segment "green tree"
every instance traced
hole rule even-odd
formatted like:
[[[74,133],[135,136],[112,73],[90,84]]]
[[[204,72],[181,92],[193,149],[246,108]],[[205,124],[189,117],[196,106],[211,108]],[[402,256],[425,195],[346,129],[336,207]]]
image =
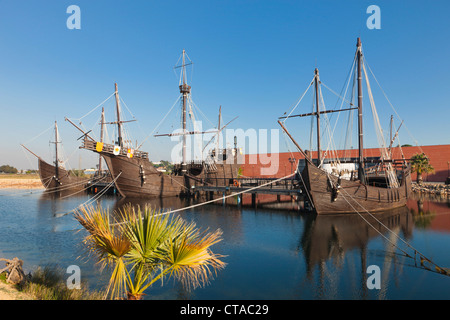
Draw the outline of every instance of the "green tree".
[[[220,229],[214,232],[202,232],[192,223],[188,224],[179,217],[171,217],[146,207],[142,211],[139,207],[135,209],[130,205],[115,213],[120,217],[120,222],[110,223],[110,216],[108,211],[100,208],[89,207],[83,208],[76,213],[75,217],[88,232],[83,241],[89,252],[94,254],[102,268],[109,267],[112,271],[106,294],[113,298],[126,297],[130,300],[141,299],[146,289],[159,280],[163,281],[164,276],[178,280],[188,288],[195,287],[207,284],[212,275],[224,267],[225,263],[220,260],[221,256],[211,252],[210,247],[221,240],[221,233]]]
[[[10,173],[15,174],[19,171],[17,169],[9,165],[3,165],[1,166],[0,167],[0,172],[5,173]]]
[[[417,174],[417,182],[420,186],[422,184],[423,180],[422,174],[425,173],[429,173],[434,172],[434,168],[431,165],[429,159],[425,154],[426,153],[420,153],[422,154],[416,153],[418,154],[414,154],[411,158],[411,164],[412,172],[416,172]]]

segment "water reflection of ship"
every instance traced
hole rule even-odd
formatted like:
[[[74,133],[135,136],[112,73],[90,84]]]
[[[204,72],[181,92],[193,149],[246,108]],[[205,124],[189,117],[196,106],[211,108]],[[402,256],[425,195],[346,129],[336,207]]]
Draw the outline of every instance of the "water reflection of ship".
[[[61,217],[66,215],[68,208],[72,206],[71,203],[75,204],[83,201],[86,197],[85,193],[74,194],[73,190],[64,190],[59,192],[49,191],[45,191],[40,194],[37,203],[37,216],[38,220],[46,221],[44,222],[50,225],[53,232],[59,231],[68,225],[73,228],[72,222],[68,222],[71,220],[62,219],[58,219]]]
[[[160,198],[118,198],[110,212],[115,212],[115,218],[121,219],[117,212],[129,205],[136,209],[149,206],[153,209],[166,213],[173,210],[184,209],[173,214],[179,215],[185,220],[198,222],[198,227],[203,228],[207,228],[214,230],[219,228],[226,234],[227,242],[230,243],[243,241],[244,233],[242,223],[242,208],[231,205],[221,206],[214,204],[199,206],[193,209],[183,210],[191,205],[199,203],[191,198],[170,197]],[[220,214],[225,211],[227,214]]]
[[[189,198],[173,197],[151,198],[133,198],[127,197],[117,199],[111,211],[117,211],[122,210],[125,206],[130,205],[136,209],[137,207],[143,208],[148,206],[157,211],[164,211],[182,208],[187,206],[189,203]]]
[[[397,245],[400,234],[403,239],[407,239],[411,237],[414,225],[414,221],[411,211],[406,207],[402,207],[386,212],[377,215],[377,219],[393,232],[389,232],[372,216],[368,214],[363,217],[378,230],[374,229],[358,215],[305,215],[305,227],[300,242],[300,248],[303,252],[307,268],[306,277],[311,280],[315,271],[319,271],[319,282],[324,282],[326,270],[325,263],[332,260],[337,269],[343,266],[345,257],[347,253],[353,250],[359,250],[361,259],[361,283],[362,289],[361,293],[364,297],[367,293],[366,279],[367,275],[366,270],[369,264],[367,263],[368,245],[371,240],[375,240],[382,233],[387,238],[385,250],[378,258],[384,256],[382,277],[387,277],[395,255],[395,248],[392,244]],[[336,273],[326,275],[331,277],[336,276]],[[383,295],[387,292],[378,292],[379,295]]]
[[[72,198],[76,201],[78,199],[84,199],[86,196],[85,187],[84,189],[82,185],[76,188],[75,187],[59,189],[57,187],[56,189],[44,190],[41,194],[41,199],[50,200],[60,200],[71,197]],[[89,181],[90,180],[86,179],[82,182],[85,183],[85,181]]]

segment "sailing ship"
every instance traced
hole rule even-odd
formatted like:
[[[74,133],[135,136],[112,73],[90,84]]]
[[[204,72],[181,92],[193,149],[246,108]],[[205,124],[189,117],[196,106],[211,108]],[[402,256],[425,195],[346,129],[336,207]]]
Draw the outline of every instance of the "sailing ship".
[[[110,173],[108,169],[104,170],[103,167],[103,158],[99,153],[98,160],[97,169],[94,174],[91,180],[87,183],[86,187],[88,192],[96,194],[98,193],[105,194],[116,194],[115,186],[113,182],[112,183],[112,178]],[[102,109],[100,123],[100,143],[102,144],[104,140],[105,126],[106,122],[105,121],[105,111],[103,107]]]
[[[380,146],[382,153],[378,159],[370,159],[371,163],[376,165],[376,171],[373,167],[366,166],[370,161],[364,156],[363,139],[362,72],[364,72],[372,108],[374,106],[366,69],[363,63],[362,47],[360,38],[358,38],[355,57],[357,66],[357,83],[358,99],[357,106],[350,102],[350,108],[335,110],[319,110],[320,81],[318,69],[315,69],[314,79],[310,86],[314,83],[315,93],[315,111],[310,113],[279,117],[285,121],[277,121],[305,159],[305,164],[299,175],[298,179],[302,181],[303,189],[312,208],[317,214],[324,214],[366,212],[375,212],[388,210],[406,205],[406,201],[411,194],[411,173],[410,166],[405,159],[392,159],[392,155],[385,146]],[[325,158],[321,147],[320,128],[321,115],[328,113],[357,110],[358,114],[358,159],[345,161],[336,158],[332,160]],[[315,116],[317,125],[317,159],[312,159],[311,153],[302,149],[285,127],[284,122],[291,117],[303,117],[306,116]],[[354,168],[349,170],[349,165]],[[393,140],[390,144],[391,148]]]
[[[204,185],[231,185],[238,176],[238,172],[242,158],[242,154],[236,145],[236,138],[234,148],[214,149],[201,161],[187,160],[187,149],[186,135],[203,134],[207,132],[193,131],[187,131],[187,106],[190,100],[191,87],[186,82],[186,66],[193,62],[187,63],[185,49],[182,54],[182,65],[175,68],[182,68],[179,89],[181,94],[182,118],[181,124],[182,128],[181,133],[162,134],[154,136],[182,136],[182,159],[180,163],[175,164],[172,173],[168,174],[158,171],[154,165],[150,162],[148,153],[132,147],[124,143],[122,124],[127,121],[121,120],[120,101],[117,84],[115,84],[116,115],[117,119],[113,124],[117,124],[117,140],[114,144],[110,144],[97,141],[67,118],[66,119],[85,134],[81,148],[99,153],[104,159],[118,191],[122,197],[148,198],[155,197],[188,196],[192,195],[191,191],[193,186]],[[220,123],[215,133],[219,134],[231,121],[224,126],[220,127]],[[213,130],[207,133],[214,133]]]
[[[64,191],[67,193],[74,191],[79,191],[83,190],[84,186],[87,182],[88,178],[75,176],[72,172],[67,170],[61,165],[61,161],[59,157],[58,143],[60,145],[57,121],[55,121],[54,129],[55,137],[55,141],[50,143],[55,143],[55,160],[53,164],[48,163],[25,146],[22,143],[21,146],[33,155],[37,157],[38,161],[38,170],[40,179],[45,189],[50,192]]]

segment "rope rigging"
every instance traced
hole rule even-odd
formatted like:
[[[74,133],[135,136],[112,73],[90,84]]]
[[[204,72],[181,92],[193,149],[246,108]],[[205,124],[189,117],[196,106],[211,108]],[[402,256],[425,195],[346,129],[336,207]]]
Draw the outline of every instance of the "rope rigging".
[[[349,133],[353,125],[354,112],[353,114],[356,83],[356,71],[357,53],[355,55],[348,73],[346,82],[341,90],[341,95],[333,90],[322,81],[319,82],[320,86],[316,90],[320,98],[319,106],[315,107],[322,116],[323,126],[319,136],[327,140],[326,148],[320,150],[320,162],[319,167],[323,166],[325,161],[338,171],[340,170],[342,155],[338,156],[335,136],[335,132],[339,122],[340,114],[336,117],[333,127],[331,124],[331,118],[327,114],[339,111],[350,111],[347,121],[347,130],[343,132],[345,133],[343,150],[345,150],[344,158],[348,158],[347,151],[350,142],[351,145],[352,135]],[[381,160],[387,159],[391,159],[387,146],[392,144],[392,142],[386,143],[383,131],[376,108],[370,83],[367,68],[372,73],[369,66],[365,67],[367,63],[364,57],[362,61],[362,67],[367,88],[372,114],[373,121],[380,152]],[[384,177],[387,185],[391,188],[395,188],[399,186],[399,181],[394,166],[389,162],[383,162],[377,166],[377,172],[381,169],[386,172]],[[325,105],[323,93],[321,89],[322,86],[338,97],[337,105],[340,101],[340,107],[336,110],[327,111]],[[288,119],[292,117],[292,113],[299,105],[306,93],[314,82],[313,80],[288,115],[284,117],[283,123]],[[312,116],[311,122],[310,143],[310,150],[313,150],[313,129],[315,122]],[[313,108],[312,113],[295,116],[301,116],[316,115],[313,101]],[[349,104],[350,108],[342,109],[345,103]],[[350,99],[345,98],[350,91],[351,95]],[[353,78],[353,83],[350,88],[350,83]],[[388,99],[387,99],[392,108],[394,108]],[[397,133],[394,137],[398,139]],[[368,154],[364,156],[367,158]],[[399,151],[403,154],[402,150]],[[378,85],[378,81],[375,79]]]
[[[116,177],[116,178],[111,181],[105,188],[90,199],[89,199],[72,210],[68,212],[61,214],[55,214],[55,216],[59,218],[70,214],[73,213],[81,208],[81,207],[86,206],[96,201],[107,192],[108,189],[113,186],[122,173],[121,171]]]

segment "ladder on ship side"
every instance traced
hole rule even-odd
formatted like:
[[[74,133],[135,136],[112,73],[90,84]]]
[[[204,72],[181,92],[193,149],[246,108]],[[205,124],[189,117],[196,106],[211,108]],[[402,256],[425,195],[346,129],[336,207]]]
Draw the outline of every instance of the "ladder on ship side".
[[[207,158],[204,163],[205,168],[207,173],[217,173],[217,167],[215,161],[209,158]]]

